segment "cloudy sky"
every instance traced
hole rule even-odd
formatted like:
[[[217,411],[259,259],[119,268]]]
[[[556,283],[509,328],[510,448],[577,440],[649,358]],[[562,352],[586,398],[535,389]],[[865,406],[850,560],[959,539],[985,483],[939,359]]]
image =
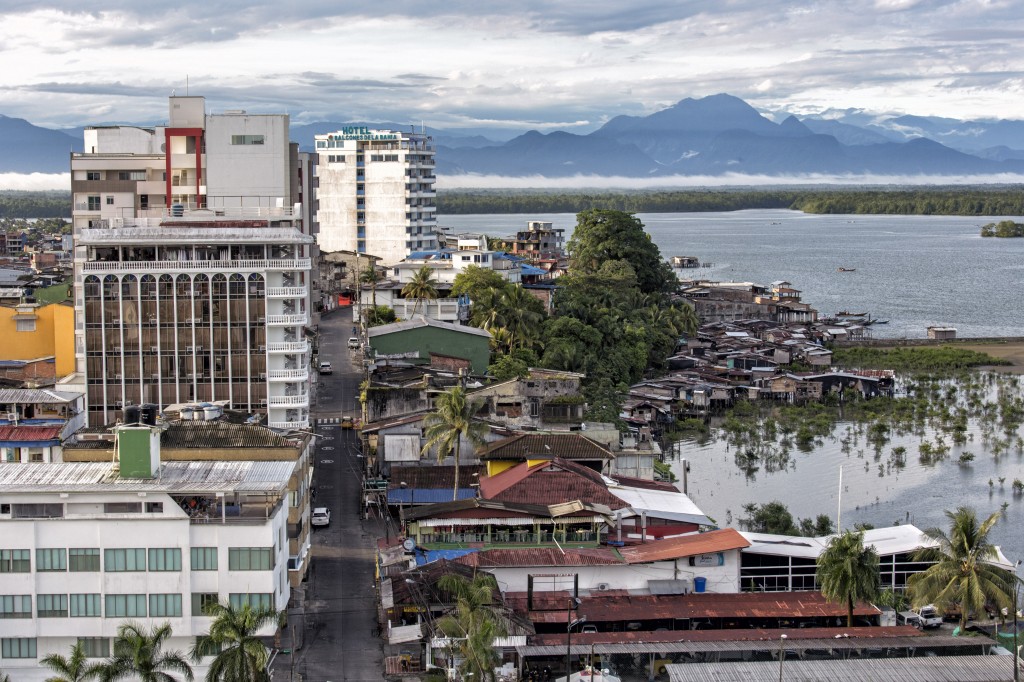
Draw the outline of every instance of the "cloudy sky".
[[[105,122],[159,123],[165,120],[168,94],[206,95],[208,111],[242,108],[255,112],[289,112],[294,123],[351,120],[421,123],[446,128],[560,129],[587,133],[615,114],[648,114],[684,98],[726,92],[743,98],[763,112],[813,113],[847,108],[963,118],[1020,118],[1024,75],[1024,10],[1019,0],[812,0],[797,3],[774,0],[526,0],[518,2],[452,0],[442,3],[384,0],[370,3],[318,0],[261,3],[237,0],[105,0],[0,0],[0,113],[53,127]]]

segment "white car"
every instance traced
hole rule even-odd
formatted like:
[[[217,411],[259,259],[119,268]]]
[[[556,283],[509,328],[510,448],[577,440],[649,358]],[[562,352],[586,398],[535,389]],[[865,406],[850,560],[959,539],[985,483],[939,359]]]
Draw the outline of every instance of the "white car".
[[[311,525],[315,527],[320,526],[328,526],[331,518],[331,513],[329,509],[325,507],[319,507],[312,510]]]
[[[357,337],[349,337],[347,344],[349,349],[358,349],[361,347],[361,343]]]

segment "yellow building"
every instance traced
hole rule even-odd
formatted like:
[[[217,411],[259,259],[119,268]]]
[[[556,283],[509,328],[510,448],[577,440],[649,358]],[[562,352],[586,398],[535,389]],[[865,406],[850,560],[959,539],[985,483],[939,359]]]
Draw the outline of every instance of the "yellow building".
[[[30,361],[54,358],[54,378],[60,378],[75,372],[74,331],[74,309],[71,301],[53,304],[23,303],[0,305],[0,340],[0,361]]]

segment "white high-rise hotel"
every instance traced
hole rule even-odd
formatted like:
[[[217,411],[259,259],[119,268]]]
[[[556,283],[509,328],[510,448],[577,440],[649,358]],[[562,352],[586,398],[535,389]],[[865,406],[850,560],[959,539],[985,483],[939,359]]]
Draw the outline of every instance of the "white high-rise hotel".
[[[109,424],[121,418],[124,405],[146,403],[167,404],[225,400],[231,408],[266,414],[269,427],[305,429],[309,422],[309,341],[312,238],[300,217],[297,145],[290,144],[288,115],[253,115],[238,111],[207,115],[203,97],[170,97],[169,125],[155,128],[109,127],[85,129],[85,153],[71,155],[75,253],[76,356],[85,380],[90,425]]]
[[[316,136],[318,221],[320,225],[318,243],[322,251],[351,251],[379,257],[384,264],[398,263],[413,251],[437,249],[435,206],[434,150],[430,137],[418,133],[368,129],[364,127],[346,127],[334,133]]]

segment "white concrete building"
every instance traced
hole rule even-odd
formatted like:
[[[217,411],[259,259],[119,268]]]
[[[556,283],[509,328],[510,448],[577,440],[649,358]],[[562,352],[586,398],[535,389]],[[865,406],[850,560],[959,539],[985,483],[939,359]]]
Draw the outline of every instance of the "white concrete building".
[[[37,682],[51,675],[39,662],[51,652],[67,656],[70,646],[81,641],[91,660],[108,656],[119,625],[130,618],[147,626],[169,622],[174,633],[166,648],[188,651],[197,636],[207,634],[210,622],[200,609],[210,601],[261,605],[283,610],[289,599],[286,487],[296,462],[153,462],[155,476],[128,478],[131,466],[122,459],[120,474],[112,463],[61,463],[0,467],[0,487],[4,492],[0,508],[0,637],[3,670],[16,682]],[[201,680],[212,658],[195,665],[196,678]],[[273,635],[273,625],[262,634]]]
[[[171,97],[169,125],[152,129],[110,128],[86,129],[86,153],[72,155],[72,190],[74,198],[76,342],[76,364],[85,381],[90,426],[118,421],[127,405],[225,401],[228,408],[266,414],[269,426],[282,429],[307,428],[309,421],[309,368],[311,356],[305,329],[316,320],[311,301],[313,239],[301,218],[296,146],[288,142],[288,115],[250,115],[240,111],[206,115],[203,97]]]
[[[329,134],[316,136],[318,220],[320,224],[318,243],[321,251],[353,251],[380,257],[384,264],[397,263],[414,251],[437,249],[435,206],[434,148],[430,137],[419,133],[369,129],[352,126]]]

